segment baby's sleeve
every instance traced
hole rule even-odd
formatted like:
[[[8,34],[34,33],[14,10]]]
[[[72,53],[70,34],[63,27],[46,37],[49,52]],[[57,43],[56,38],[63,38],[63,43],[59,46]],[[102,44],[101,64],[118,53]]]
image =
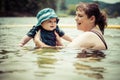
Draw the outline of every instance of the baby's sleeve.
[[[56,30],[56,31],[61,38],[65,33],[63,30],[61,30],[57,25]]]
[[[36,33],[37,31],[38,33],[39,27],[40,26],[33,26],[32,29],[31,28],[27,34],[28,36],[34,38],[34,37]]]

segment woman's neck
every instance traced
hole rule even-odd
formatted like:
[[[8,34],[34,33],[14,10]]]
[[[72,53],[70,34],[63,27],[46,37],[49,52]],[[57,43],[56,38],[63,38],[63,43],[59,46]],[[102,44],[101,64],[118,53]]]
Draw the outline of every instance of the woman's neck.
[[[102,33],[99,28],[100,27],[96,26],[90,30],[92,31],[96,31],[102,34]]]

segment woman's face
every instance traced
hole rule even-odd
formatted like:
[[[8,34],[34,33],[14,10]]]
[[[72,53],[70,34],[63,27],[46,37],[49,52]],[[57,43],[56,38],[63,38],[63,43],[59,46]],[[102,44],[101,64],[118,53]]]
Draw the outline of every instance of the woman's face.
[[[51,31],[55,29],[57,24],[57,22],[56,18],[52,18],[52,19],[47,20],[42,23],[41,26],[46,30]]]
[[[91,18],[88,18],[84,11],[82,10],[78,10],[80,11],[76,11],[76,15],[75,18],[77,25],[77,29],[80,30],[85,31],[89,31],[91,28]]]

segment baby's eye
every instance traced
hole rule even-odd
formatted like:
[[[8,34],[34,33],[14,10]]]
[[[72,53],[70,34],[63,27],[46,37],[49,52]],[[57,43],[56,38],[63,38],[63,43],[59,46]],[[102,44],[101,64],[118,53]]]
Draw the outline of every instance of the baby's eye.
[[[57,23],[57,21],[54,21],[54,23]]]
[[[56,23],[58,22],[54,21],[49,20],[48,23]]]
[[[52,21],[48,20],[48,23],[52,23]]]
[[[50,23],[53,22],[49,20],[48,22]]]

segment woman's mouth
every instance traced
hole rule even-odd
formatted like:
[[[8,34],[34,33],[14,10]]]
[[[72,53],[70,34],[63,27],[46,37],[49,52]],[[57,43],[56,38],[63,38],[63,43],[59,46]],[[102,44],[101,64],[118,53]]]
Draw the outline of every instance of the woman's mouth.
[[[81,25],[81,23],[77,23],[77,25]]]

